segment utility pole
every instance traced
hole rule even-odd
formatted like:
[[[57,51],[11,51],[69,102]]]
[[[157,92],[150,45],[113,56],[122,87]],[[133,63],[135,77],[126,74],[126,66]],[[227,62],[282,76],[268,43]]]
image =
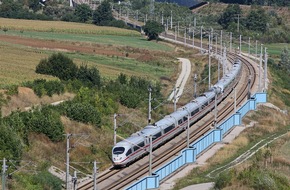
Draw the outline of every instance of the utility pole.
[[[264,56],[264,91],[266,91],[267,85],[266,86],[267,80],[267,63],[268,59],[267,48],[265,47],[264,53],[265,51]]]
[[[188,114],[187,117],[187,122],[188,120],[187,125],[187,148],[189,148],[189,135],[190,121],[190,111],[189,113],[188,109],[184,109],[186,110]]]
[[[218,37],[216,33],[216,42],[215,47],[216,45],[215,50],[215,54],[218,55],[217,50],[217,45]]]
[[[239,34],[239,17],[240,15],[238,13],[238,23],[237,30]]]
[[[149,85],[148,92],[149,92],[149,96],[148,109],[148,124],[151,124],[151,94],[152,90],[151,85]]]
[[[176,111],[176,92],[177,88],[175,86],[174,88],[174,111]]]
[[[171,11],[171,17],[170,21],[171,25],[171,30],[173,26],[173,25],[172,21],[173,23],[172,18],[172,9]]]
[[[164,23],[163,12],[162,10],[162,15],[161,22],[162,26]]]
[[[257,39],[256,42],[256,49],[255,50],[256,56],[258,59],[257,48]]]
[[[2,173],[2,190],[5,190],[6,186],[6,168],[7,170],[6,165],[6,160],[7,159],[3,158]]]
[[[222,51],[223,53],[222,48],[223,50],[222,41],[222,37],[223,31],[221,29],[221,35],[220,39],[221,37],[220,42],[220,50],[221,48],[220,53],[222,57]]]
[[[151,0],[150,3],[150,16],[153,21],[154,15],[154,8],[155,10],[154,4],[154,0]]]
[[[178,22],[177,25],[178,23],[177,28],[177,36],[179,36],[179,20]]]
[[[248,81],[248,99],[252,98],[251,97],[250,87],[251,81],[251,76],[249,76]]]
[[[236,88],[234,88],[234,111],[236,114]]]
[[[195,30],[195,29],[193,27],[193,34],[192,39],[192,43],[193,49],[195,45],[194,42]]]
[[[184,46],[186,46],[186,29],[185,27],[184,36]]]
[[[258,87],[259,91],[260,93],[261,91],[261,75],[262,63],[263,49],[263,44],[261,44],[260,58],[259,71],[259,89]]]
[[[248,49],[248,54],[250,57],[250,38],[249,36]]]
[[[217,107],[217,94],[215,94],[215,116],[214,125],[214,129],[216,129],[217,119],[217,110],[218,112]]]
[[[116,132],[117,128],[116,119],[118,115],[119,114],[114,113],[114,147],[116,144]]]
[[[195,72],[194,77],[194,98],[198,97],[197,96],[197,90],[196,92],[197,88],[196,89],[197,85],[197,75]]]
[[[69,140],[72,135],[73,134],[66,134],[67,143],[65,144],[67,145],[66,148],[66,189],[68,190],[70,189],[70,185],[69,172],[69,160],[70,146],[70,142]]]
[[[149,176],[152,176],[152,135],[149,135],[150,146],[149,149]]]
[[[73,1],[71,0],[69,1],[70,7],[73,7]]]
[[[175,42],[177,39],[177,27],[175,25]]]
[[[200,44],[201,50],[202,53],[202,30],[203,26],[201,26],[201,30],[200,34],[201,32],[200,36],[201,40],[201,46]]]
[[[230,32],[230,53],[232,50],[232,32]]]
[[[241,54],[241,47],[242,49],[241,42],[242,36],[240,34],[239,39],[239,54]]]
[[[78,172],[74,171],[74,176],[72,178],[73,186],[73,190],[76,190],[77,188],[77,173]]]
[[[209,34],[209,44],[208,48],[209,60],[208,59],[209,63],[209,87],[208,87],[210,90],[211,86],[211,43],[210,45],[211,39],[211,34]]]
[[[97,181],[96,183],[97,176],[97,163],[98,162],[94,161],[93,174],[93,180],[94,186],[94,190],[97,190]]]

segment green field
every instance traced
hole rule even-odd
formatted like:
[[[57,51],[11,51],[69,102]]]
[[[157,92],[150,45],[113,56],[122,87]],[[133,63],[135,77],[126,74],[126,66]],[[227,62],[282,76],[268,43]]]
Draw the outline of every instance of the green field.
[[[169,51],[173,51],[173,48],[168,46],[161,43],[157,43],[148,41],[143,37],[141,35],[139,36],[125,36],[109,35],[105,35],[83,34],[76,34],[66,33],[48,32],[26,31],[22,32],[13,30],[9,30],[5,34],[4,31],[0,30],[0,34],[12,35],[25,37],[32,38],[50,40],[62,41],[87,42],[91,43],[104,44],[118,46],[128,46],[136,48],[141,48],[151,50]]]

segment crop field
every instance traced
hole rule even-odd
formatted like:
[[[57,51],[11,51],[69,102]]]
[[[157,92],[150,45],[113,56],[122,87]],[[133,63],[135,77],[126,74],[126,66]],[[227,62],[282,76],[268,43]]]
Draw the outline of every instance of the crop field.
[[[6,28],[9,30],[30,31],[51,32],[79,34],[84,34],[107,35],[130,36],[139,36],[139,32],[131,30],[117,28],[109,27],[102,27],[91,24],[86,24],[69,22],[55,21],[44,21],[30,20],[16,19],[12,19],[0,18],[0,29]]]
[[[0,42],[0,80],[0,88],[16,84],[20,84],[25,81],[30,81],[39,78],[52,79],[56,79],[53,77],[44,75],[36,74],[34,69],[41,59],[46,58],[55,51],[46,50],[35,48],[28,48],[23,45],[15,45],[8,43]],[[124,73],[130,76],[132,75],[145,77],[152,79],[157,79],[161,76],[168,75],[173,71],[170,67],[165,67],[154,65],[149,65],[146,63],[138,61],[134,59],[124,57],[99,55],[93,54],[88,54],[76,52],[62,52],[72,59],[77,65],[86,64],[89,66],[97,66],[102,76],[107,79],[114,78],[120,74],[120,73]]]
[[[173,48],[165,45],[161,43],[156,43],[152,46],[152,42],[148,41],[143,37],[139,34],[138,36],[128,36],[106,35],[84,34],[65,33],[49,32],[27,31],[22,31],[22,32],[15,30],[9,30],[5,32],[1,29],[0,34],[12,35],[24,37],[29,38],[33,38],[49,40],[63,41],[86,42],[92,43],[103,44],[118,46],[130,46],[130,47],[146,49],[150,50],[173,51]]]
[[[38,63],[40,59],[46,57],[46,55],[38,51],[32,49],[21,47],[12,46],[1,42],[0,43],[0,88],[13,84],[20,84],[25,81],[37,79],[38,78],[51,79],[55,78],[50,76],[42,75],[35,73],[35,68]]]

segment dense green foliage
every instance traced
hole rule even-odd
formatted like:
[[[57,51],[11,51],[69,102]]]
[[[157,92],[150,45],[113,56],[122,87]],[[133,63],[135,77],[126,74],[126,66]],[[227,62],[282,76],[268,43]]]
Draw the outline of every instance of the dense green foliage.
[[[231,25],[231,28],[236,28],[236,26],[238,22],[238,16],[241,15],[242,11],[239,5],[237,4],[231,4],[227,6],[227,7],[219,19],[218,22],[224,29],[228,29]]]
[[[68,57],[63,54],[59,53],[51,55],[48,59],[42,59],[36,67],[36,73],[45,74],[55,76],[61,79],[66,81],[71,80],[81,80],[82,84],[90,87],[100,87],[101,83],[100,73],[96,67],[88,68],[87,65],[81,65],[79,69],[76,64]],[[59,93],[63,92],[63,85],[57,81],[53,82],[48,82],[41,80],[35,80],[32,88],[34,89],[36,93],[40,96],[44,94],[43,90],[45,90],[48,95],[52,93]]]
[[[55,76],[61,79],[62,80],[67,80],[76,78],[77,72],[78,67],[77,69],[76,63],[75,65],[72,60],[63,54],[61,53],[56,53],[58,54],[54,54],[47,59],[42,59],[38,65],[36,67],[36,73],[45,74]]]
[[[46,189],[61,190],[62,188],[62,184],[63,182],[58,178],[54,176],[47,171],[41,171],[36,174],[22,173],[16,173],[13,175],[13,179],[15,178],[18,182],[21,187],[21,189]],[[12,185],[11,189],[17,189],[20,187],[14,186],[14,184],[10,184]]]
[[[29,112],[23,112],[17,111],[13,112],[10,116],[4,118],[3,121],[7,126],[9,126],[14,129],[23,140],[26,144],[29,144],[28,140],[28,133],[31,132],[42,133],[49,137],[52,141],[58,141],[63,140],[64,129],[63,125],[60,120],[60,116],[58,112],[50,108],[50,106],[45,106],[41,108],[36,108]]]
[[[285,68],[286,73],[287,71],[289,75],[290,73],[290,52],[288,48],[286,47],[282,50],[281,54],[280,59],[281,57],[281,60],[279,64],[284,70]]]
[[[42,2],[42,6],[39,0],[18,1],[8,0],[2,0],[2,4],[0,4],[0,17],[9,18],[25,19],[38,20],[59,20],[73,22],[94,23],[98,25],[107,26],[111,26],[123,28],[128,28],[124,22],[115,20],[113,17],[109,2],[104,0],[101,5],[94,11],[86,4],[82,4],[78,5],[74,8],[67,5],[63,5],[61,1],[60,2],[54,1],[50,1]]]
[[[63,93],[64,93],[64,86],[62,82],[60,81],[55,80],[51,81],[47,81],[44,79],[37,79],[32,82],[29,82],[25,83],[25,86],[32,88],[37,96],[41,97],[45,95],[47,95],[51,97],[53,94],[57,94],[59,95]]]
[[[84,4],[79,4],[81,5],[77,5],[74,13],[77,18],[80,18],[78,19],[82,22],[87,22],[91,17],[92,11],[89,6],[90,5]]]
[[[150,20],[148,21],[147,21],[144,27],[144,31],[146,35],[148,38],[148,40],[151,40],[158,39],[158,35],[164,31],[165,30],[163,26],[159,23],[155,21]]]
[[[93,22],[98,25],[105,26],[105,25],[109,25],[110,22],[114,20],[114,18],[111,11],[111,7],[108,1],[104,1],[97,9],[94,13],[93,18]]]
[[[154,85],[150,84],[150,81],[148,81],[142,78],[138,77],[132,76],[129,78],[125,75],[124,74],[120,74],[116,81],[110,81],[110,82],[106,87],[106,91],[111,92],[109,93],[115,94],[116,99],[118,99],[121,104],[125,106],[130,108],[134,108],[139,107],[147,103],[148,97],[148,90],[149,86],[151,86],[153,90],[152,91],[152,97],[155,98],[162,98],[161,91],[160,93],[161,88],[159,84]],[[152,105],[154,106],[154,101]]]
[[[85,123],[88,123],[97,126],[99,126],[101,122],[101,116],[97,108],[92,105],[88,103],[71,102],[67,102],[64,104],[65,114],[65,115],[74,120],[77,121]]]
[[[257,5],[273,6],[277,5],[275,6],[290,6],[290,2],[287,0],[219,0],[219,2],[234,4],[238,4]]]
[[[267,30],[267,23],[269,20],[269,19],[265,11],[265,10],[260,7],[256,8],[258,9],[252,9],[246,19],[245,23],[246,27],[248,30],[259,31],[265,33]]]
[[[23,146],[22,147],[21,139],[12,126],[10,126],[2,122],[0,124],[0,157],[1,159],[5,157],[7,159],[13,159],[18,160],[21,158],[22,154],[22,150]]]

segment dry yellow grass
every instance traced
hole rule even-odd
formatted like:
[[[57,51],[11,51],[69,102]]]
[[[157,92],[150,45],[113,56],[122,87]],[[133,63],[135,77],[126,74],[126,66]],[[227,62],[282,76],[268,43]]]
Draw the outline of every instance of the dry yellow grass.
[[[39,78],[50,79],[56,79],[56,78],[49,76],[37,74],[35,72],[35,68],[41,59],[47,56],[39,51],[28,48],[27,47],[13,46],[6,44],[0,42],[0,68],[1,66],[0,75],[0,87],[12,84],[20,84],[25,81],[32,80]]]
[[[6,116],[10,114],[13,111],[18,110],[25,111],[27,107],[38,106],[36,105],[47,104],[52,103],[57,101],[64,100],[73,99],[74,95],[70,93],[65,93],[61,95],[54,95],[51,97],[47,96],[43,96],[42,98],[37,97],[34,93],[33,90],[25,87],[19,87],[18,90],[18,94],[14,96],[11,97],[6,105],[2,106],[1,110],[2,112],[2,116]]]
[[[98,26],[91,24],[75,23],[71,22],[55,21],[40,21],[34,20],[14,19],[0,18],[0,29],[5,28],[9,30],[31,31],[50,32],[61,32],[65,33],[86,34],[107,35],[136,36],[140,36],[139,32],[131,30],[122,29],[120,28],[108,27]]]

